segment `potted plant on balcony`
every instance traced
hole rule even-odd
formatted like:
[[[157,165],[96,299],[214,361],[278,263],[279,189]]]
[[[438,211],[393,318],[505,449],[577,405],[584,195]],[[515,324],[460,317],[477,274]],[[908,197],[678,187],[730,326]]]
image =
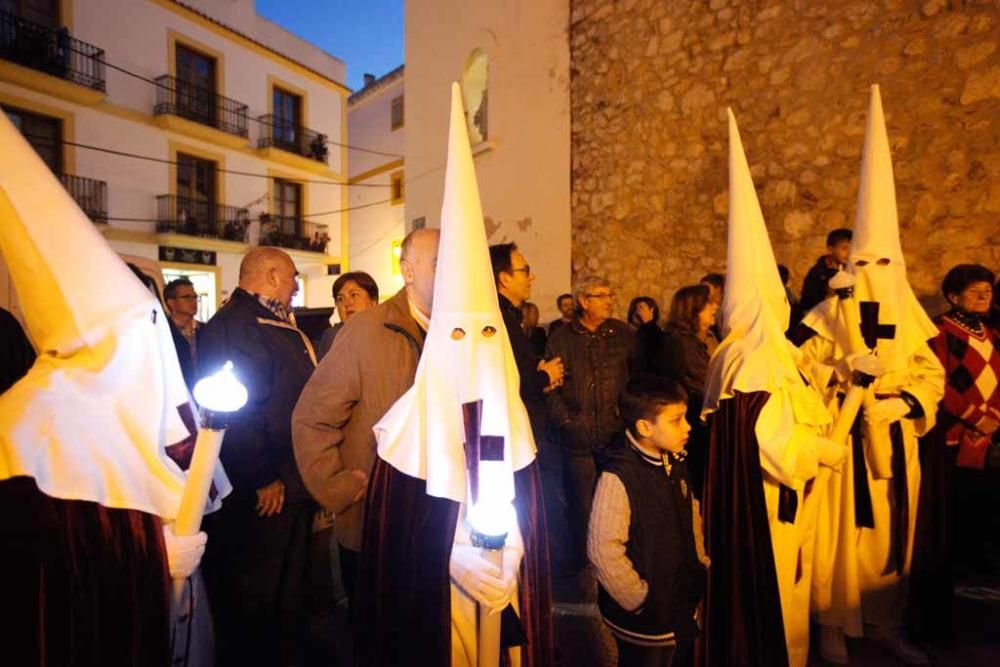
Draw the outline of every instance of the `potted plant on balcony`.
[[[325,134],[319,134],[313,140],[310,145],[310,152],[312,157],[317,160],[322,162],[326,162],[328,154],[327,138]]]

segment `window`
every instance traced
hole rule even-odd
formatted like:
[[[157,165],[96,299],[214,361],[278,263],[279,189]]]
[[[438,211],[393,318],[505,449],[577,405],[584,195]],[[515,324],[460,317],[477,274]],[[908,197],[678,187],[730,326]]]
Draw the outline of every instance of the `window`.
[[[212,234],[217,225],[216,190],[217,176],[217,166],[215,162],[184,154],[178,152],[176,171],[176,212],[178,227],[183,233],[195,235]]]
[[[481,49],[477,49],[469,56],[463,71],[461,86],[471,146],[479,144],[488,138],[487,114],[488,72],[488,61],[487,54]]]
[[[391,174],[391,205],[397,205],[403,203],[404,199],[404,171],[398,171]]]
[[[402,95],[392,99],[391,104],[391,130],[395,130],[404,127],[404,98]]]
[[[7,116],[25,137],[46,164],[52,170],[54,174],[61,175],[63,170],[62,151],[62,121],[56,118],[35,114],[11,107],[4,106],[3,109]]]
[[[302,102],[301,97],[274,86],[272,95],[273,113],[272,136],[276,145],[290,147],[299,153],[299,128],[301,124],[301,110]]]
[[[274,212],[279,232],[283,235],[298,238],[300,234],[300,229],[302,213],[301,206],[301,184],[283,179],[274,179]]]
[[[5,11],[16,15],[28,21],[54,29],[60,28],[59,0],[0,0],[0,11]]]
[[[217,167],[214,161],[203,159],[186,154],[178,153],[177,158],[177,197],[214,205],[216,198],[216,177]]]
[[[178,43],[175,49],[176,95],[179,115],[186,116],[203,123],[212,124],[214,117],[216,82],[216,64],[215,59]]]

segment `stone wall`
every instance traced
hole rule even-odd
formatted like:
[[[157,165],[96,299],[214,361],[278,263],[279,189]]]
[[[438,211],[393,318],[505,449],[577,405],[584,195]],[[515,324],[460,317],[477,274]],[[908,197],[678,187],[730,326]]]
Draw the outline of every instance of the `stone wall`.
[[[899,215],[911,283],[920,296],[935,295],[946,269],[959,262],[978,262],[1000,270],[1000,3],[988,0],[573,0],[571,20],[572,78],[572,208],[574,277],[588,272],[608,275],[619,295],[619,314],[634,294],[651,293],[666,311],[673,291],[710,271],[725,271],[727,207],[727,106],[734,108],[777,260],[789,266],[796,293],[808,268],[823,251],[826,231],[853,223],[870,83],[880,84],[893,155]]]

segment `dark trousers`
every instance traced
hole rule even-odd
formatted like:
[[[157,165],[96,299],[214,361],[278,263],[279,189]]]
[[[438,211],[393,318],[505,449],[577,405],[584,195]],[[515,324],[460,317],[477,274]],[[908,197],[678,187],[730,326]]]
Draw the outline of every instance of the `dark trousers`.
[[[671,667],[676,649],[674,645],[652,647],[639,645],[626,642],[616,637],[615,639],[618,650],[618,667]]]
[[[536,436],[538,451],[539,470],[542,487],[542,495],[548,533],[550,558],[554,574],[571,570],[575,559],[570,556],[574,553],[568,532],[566,510],[566,493],[564,481],[564,468],[563,453],[555,440],[544,438],[540,439]]]
[[[360,553],[338,544],[339,552],[342,583],[349,600],[349,605],[352,610],[356,607],[356,600],[357,582],[359,574],[359,569]]]
[[[594,456],[589,452],[580,452],[568,450],[565,458],[566,482],[567,520],[572,548],[572,558],[570,562],[575,561],[576,569],[581,569],[587,564],[587,536],[594,489],[596,481],[596,468]]]
[[[279,515],[259,518],[256,509],[256,495],[234,492],[217,512],[207,516],[204,524],[210,542],[202,563],[215,623],[217,664],[221,667],[254,664],[299,664],[308,641],[308,617],[311,591],[309,585],[310,567],[309,540],[315,506],[310,502],[286,503]]]

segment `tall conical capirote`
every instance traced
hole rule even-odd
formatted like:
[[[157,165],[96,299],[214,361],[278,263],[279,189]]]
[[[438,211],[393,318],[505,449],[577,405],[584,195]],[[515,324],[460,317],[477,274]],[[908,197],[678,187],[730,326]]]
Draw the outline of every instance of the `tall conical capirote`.
[[[452,85],[447,162],[433,306],[427,335],[413,385],[375,426],[379,456],[404,473],[427,481],[427,494],[463,502],[487,498],[502,504],[514,498],[513,473],[534,461],[535,446],[530,425],[519,391],[519,375],[499,308],[459,85]],[[495,451],[487,452],[481,464],[475,465],[476,456],[465,447],[473,430],[490,443],[501,443],[502,454],[497,461]],[[467,423],[474,413],[476,424]]]
[[[913,354],[926,345],[926,341],[936,336],[939,332],[918,301],[908,281],[899,228],[891,153],[879,86],[873,85],[871,90],[849,267],[855,278],[854,303],[878,302],[879,324],[890,324],[896,327],[894,338],[878,340],[876,353],[886,370],[876,386],[894,382],[893,378],[906,369]],[[807,316],[806,323],[818,324],[813,317]]]
[[[720,401],[734,396],[735,392],[749,393],[760,391],[776,394],[792,395],[799,408],[802,422],[825,423],[830,418],[815,396],[810,395],[795,364],[790,346],[784,334],[788,325],[789,305],[782,285],[734,115],[729,109],[729,212],[727,250],[727,277],[722,309],[723,313],[724,338],[711,358],[706,378],[705,400],[702,414],[706,415],[718,409]]]

